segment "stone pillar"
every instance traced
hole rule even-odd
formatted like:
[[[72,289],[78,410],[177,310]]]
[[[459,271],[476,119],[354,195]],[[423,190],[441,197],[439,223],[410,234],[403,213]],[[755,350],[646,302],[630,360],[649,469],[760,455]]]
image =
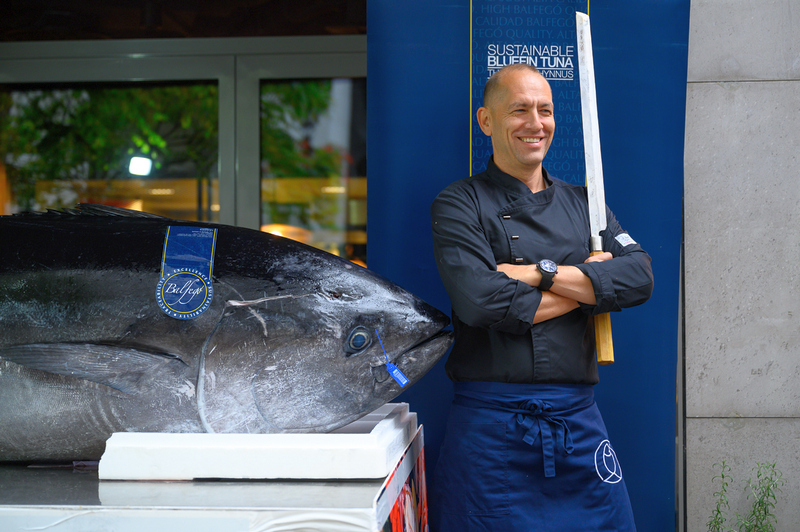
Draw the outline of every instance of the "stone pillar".
[[[724,459],[731,467],[729,526],[736,523],[735,513],[747,514],[753,501],[746,499],[744,486],[757,462],[776,462],[785,482],[776,507],[777,530],[795,530],[800,522],[800,378],[800,160],[800,32],[794,24],[800,23],[800,5],[794,0],[692,0],[690,26],[685,147],[685,359],[686,531],[705,531],[719,485],[711,482],[720,469],[712,466]]]

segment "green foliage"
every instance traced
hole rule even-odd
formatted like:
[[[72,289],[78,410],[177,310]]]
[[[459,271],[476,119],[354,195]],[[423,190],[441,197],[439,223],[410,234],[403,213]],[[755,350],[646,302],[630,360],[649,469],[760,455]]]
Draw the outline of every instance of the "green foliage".
[[[725,515],[730,508],[727,496],[727,490],[730,479],[730,475],[726,474],[730,472],[730,468],[723,459],[720,463],[715,463],[713,467],[720,466],[720,474],[712,478],[712,482],[719,480],[720,486],[719,491],[712,493],[716,499],[716,505],[711,515],[707,524],[709,532],[726,532],[724,527],[726,518]]]
[[[263,84],[261,92],[261,154],[263,178],[302,177],[334,177],[342,175],[343,153],[331,146],[312,148],[309,137],[317,121],[329,108],[331,101],[331,80],[307,80]],[[333,229],[337,226],[336,215],[342,211],[338,199],[332,196],[317,196],[312,202],[301,204],[264,204],[264,220],[273,223],[282,223],[310,228],[319,227]]]
[[[91,84],[80,84],[69,88],[0,91],[0,148],[14,201],[20,210],[69,207],[80,199],[75,191],[87,190],[89,183],[106,182],[128,178],[127,163],[132,155],[146,155],[155,162],[151,178],[209,177],[217,160],[218,146],[218,90],[215,84],[138,84],[127,86]],[[332,147],[311,147],[310,132],[331,104],[331,82],[326,79],[262,84],[260,142],[263,177],[329,177],[341,175],[345,155]],[[332,227],[340,210],[337,198],[320,196],[310,204],[267,205],[266,219],[310,227]],[[48,195],[37,194],[37,183],[49,180]]]
[[[127,163],[130,156],[140,152],[154,160],[155,178],[160,170],[172,165],[191,164],[197,177],[207,177],[216,160],[218,103],[216,84],[203,84],[162,86],[145,84],[129,87],[85,85],[74,88],[50,90],[31,90],[0,93],[0,153],[4,154],[13,195],[19,207],[24,210],[34,208],[35,184],[41,180],[83,182],[90,180],[110,180],[127,178]],[[66,206],[55,200],[53,207]]]
[[[726,510],[730,509],[727,494],[727,489],[731,481],[730,473],[730,467],[723,461],[713,465],[720,467],[720,475],[712,477],[712,482],[719,479],[720,489],[713,494],[716,499],[716,504],[707,524],[708,532],[776,532],[777,518],[773,513],[777,500],[777,493],[781,492],[780,488],[784,483],[781,472],[776,466],[776,462],[770,463],[758,463],[754,469],[756,476],[755,481],[751,478],[746,481],[747,500],[752,500],[751,513],[744,515],[736,514],[736,527],[726,527]]]
[[[781,471],[776,468],[776,463],[766,463],[758,463],[754,469],[756,473],[756,479],[748,479],[747,486],[750,491],[747,496],[748,500],[753,499],[751,511],[747,516],[741,516],[737,513],[737,522],[740,532],[774,532],[777,519],[773,512],[777,499],[777,493],[781,491],[780,487],[784,484]]]
[[[261,158],[267,165],[262,173],[262,177],[324,177],[340,175],[341,153],[328,147],[312,148],[309,142],[310,130],[330,105],[331,84],[329,80],[314,80],[263,84],[261,94]]]
[[[46,205],[35,205],[36,183],[43,180],[84,183],[90,180],[109,181],[128,178],[127,163],[131,155],[144,154],[154,161],[153,177],[208,177],[217,160],[218,90],[215,84],[139,84],[128,87],[85,84],[64,89],[0,91],[0,148],[15,201],[20,209],[69,206],[75,198],[55,198]],[[264,162],[263,177],[323,177],[339,175],[343,158],[341,153],[329,147],[311,148],[308,137],[312,127],[330,105],[331,81],[264,83],[261,93],[261,157]],[[192,175],[174,175],[174,168],[192,168]]]

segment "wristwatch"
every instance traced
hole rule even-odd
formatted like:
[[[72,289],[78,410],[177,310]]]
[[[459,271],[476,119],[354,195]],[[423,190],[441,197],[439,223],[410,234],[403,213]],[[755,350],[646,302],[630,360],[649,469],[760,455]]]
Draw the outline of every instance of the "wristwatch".
[[[553,279],[557,272],[557,264],[551,260],[545,259],[537,262],[537,267],[542,276],[542,279],[538,286],[539,290],[545,291],[550,289],[553,284]]]

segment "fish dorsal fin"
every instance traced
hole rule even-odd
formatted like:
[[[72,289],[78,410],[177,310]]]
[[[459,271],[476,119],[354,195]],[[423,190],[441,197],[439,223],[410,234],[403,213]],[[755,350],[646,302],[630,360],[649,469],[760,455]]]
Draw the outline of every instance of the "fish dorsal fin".
[[[169,218],[150,213],[112,206],[99,204],[81,203],[72,208],[58,209],[49,209],[46,211],[34,212],[28,211],[14,214],[14,217],[60,217],[64,218],[72,216],[116,217],[159,219],[162,220],[172,220]]]
[[[0,358],[25,367],[59,375],[90,381],[110,387],[127,394],[138,394],[148,383],[152,376],[177,371],[181,372],[188,366],[177,356],[121,346],[80,343],[54,343],[50,344],[29,344],[0,348]]]
[[[147,218],[168,219],[164,217],[150,213],[101,204],[81,203],[75,207],[79,214],[83,214],[97,216],[109,216],[126,217]]]

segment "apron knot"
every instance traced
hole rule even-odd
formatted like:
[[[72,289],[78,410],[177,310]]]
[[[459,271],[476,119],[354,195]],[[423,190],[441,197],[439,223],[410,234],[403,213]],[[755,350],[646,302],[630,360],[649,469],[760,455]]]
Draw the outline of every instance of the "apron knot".
[[[553,414],[553,407],[546,402],[534,399],[529,399],[519,404],[516,410],[516,422],[522,426],[525,431],[523,441],[532,446],[541,435],[541,440],[545,477],[555,477],[555,449],[567,454],[571,454],[574,448],[571,433],[564,418]]]

